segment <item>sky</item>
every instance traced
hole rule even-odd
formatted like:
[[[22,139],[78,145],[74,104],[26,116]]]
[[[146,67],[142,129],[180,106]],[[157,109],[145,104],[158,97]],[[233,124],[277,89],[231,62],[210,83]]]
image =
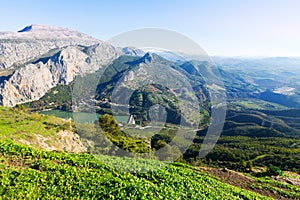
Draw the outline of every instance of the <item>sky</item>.
[[[197,42],[210,56],[283,56],[300,57],[300,0],[150,0],[53,0],[44,1],[38,0],[0,0],[1,14],[0,27],[0,31],[17,31],[30,24],[41,24],[68,28],[80,31],[101,40],[106,40],[114,36],[127,31],[144,28],[158,28],[171,30],[182,34]]]

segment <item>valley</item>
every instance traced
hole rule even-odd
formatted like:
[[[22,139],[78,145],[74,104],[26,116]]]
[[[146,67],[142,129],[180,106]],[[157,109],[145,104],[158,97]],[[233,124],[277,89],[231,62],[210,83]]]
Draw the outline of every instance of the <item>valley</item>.
[[[0,130],[0,173],[1,181],[0,195],[5,199],[36,198],[77,198],[90,199],[99,198],[122,199],[167,199],[197,199],[201,198],[214,199],[299,199],[300,147],[300,83],[298,79],[300,62],[299,58],[240,58],[212,57],[212,61],[202,60],[181,60],[171,59],[162,52],[146,52],[132,47],[120,48],[78,32],[60,28],[37,25],[31,25],[19,32],[0,34]],[[216,141],[204,158],[199,156],[205,141]]]

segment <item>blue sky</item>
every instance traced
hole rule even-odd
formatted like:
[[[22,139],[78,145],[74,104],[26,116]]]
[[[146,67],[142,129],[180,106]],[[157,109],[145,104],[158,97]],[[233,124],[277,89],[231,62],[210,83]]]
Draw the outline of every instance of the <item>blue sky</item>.
[[[300,0],[202,0],[150,0],[146,1],[122,0],[91,1],[69,0],[51,0],[46,1],[36,0],[19,1],[7,0],[0,0],[2,21],[0,19],[0,31],[15,31],[21,29],[26,25],[35,24],[43,24],[64,27],[77,30],[93,36],[99,39],[105,40],[118,34],[130,30],[149,27],[163,28],[179,32],[189,37],[195,41],[206,50],[209,55],[238,56],[300,56]]]

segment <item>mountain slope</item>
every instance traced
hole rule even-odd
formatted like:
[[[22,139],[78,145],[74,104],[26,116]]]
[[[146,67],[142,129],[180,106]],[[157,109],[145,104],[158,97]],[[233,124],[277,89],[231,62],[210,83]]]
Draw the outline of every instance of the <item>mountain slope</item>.
[[[3,81],[0,87],[1,103],[6,106],[14,106],[17,104],[39,99],[50,89],[58,84],[67,84],[71,82],[76,75],[94,71],[119,56],[119,54],[122,52],[107,44],[102,44],[92,48],[94,48],[93,52],[89,54],[83,52],[82,48],[75,46],[70,46],[62,49],[58,52],[46,57],[35,60],[16,69]],[[109,51],[109,53],[105,53],[103,52]]]
[[[52,49],[58,49],[66,46],[75,45],[82,45],[89,46],[98,43],[102,43],[102,41],[93,38],[77,31],[60,28],[41,25],[31,25],[18,32],[4,32],[0,33],[0,69],[13,68],[27,61],[27,60],[36,58],[46,53]]]
[[[90,105],[96,105],[96,111],[100,113],[111,113],[112,104],[116,102],[119,106],[114,110],[121,115],[128,115],[127,104],[132,105],[129,111],[138,121],[149,122],[149,109],[158,104],[166,108],[167,114],[167,122],[179,124],[181,120],[184,122],[193,120],[197,117],[203,117],[203,113],[198,113],[196,109],[186,112],[184,117],[180,114],[179,107],[188,109],[192,102],[197,102],[196,97],[201,104],[196,106],[207,106],[208,96],[208,90],[201,75],[185,71],[184,63],[176,63],[168,61],[157,55],[147,53],[142,57],[126,56],[121,56],[105,67],[98,70],[94,73],[87,74],[84,78],[79,77],[68,86],[59,85],[50,90],[40,99],[26,105],[36,110],[47,109],[56,109],[71,110],[71,100],[72,89],[75,83],[78,98],[83,97],[88,99],[82,99],[78,105],[85,105],[81,110],[86,112]],[[86,91],[94,85],[95,89],[94,94],[87,94]],[[127,103],[125,102],[126,92],[132,93]],[[90,102],[91,98],[95,98],[96,103]],[[196,63],[189,64],[195,68]],[[73,102],[73,109],[77,108]],[[208,66],[201,66],[204,69]],[[113,94],[115,98],[111,98]],[[101,73],[100,81],[99,79]]]
[[[233,186],[221,182],[209,175],[192,167],[177,163],[164,166],[161,162],[150,160],[101,156],[97,157],[86,154],[71,154],[47,152],[32,149],[22,145],[18,145],[14,143],[1,141],[0,150],[0,169],[2,180],[0,194],[4,199],[25,198],[35,199],[40,198],[62,198],[73,199],[73,198],[88,199],[191,199],[271,199],[270,198]],[[150,169],[161,166],[158,170],[151,171],[147,173],[138,173],[134,170],[145,169]],[[119,171],[109,166],[121,167],[132,171],[128,172]]]
[[[61,28],[52,27],[37,25],[31,25],[18,32],[8,32],[0,33],[0,66],[2,66],[0,73],[0,104],[7,106],[14,106],[18,104],[40,99],[45,93],[58,84],[68,85],[77,75],[93,72],[106,65],[121,55],[126,54],[139,55],[141,51],[130,48],[117,48],[99,40],[97,40],[79,32]]]
[[[52,49],[56,49],[61,48],[65,46],[76,45],[86,45],[88,46],[93,44],[102,43],[102,41],[98,40],[79,32],[61,28],[47,26],[41,25],[31,25],[18,32],[4,32],[0,33],[0,69],[13,68],[27,61],[27,60],[36,58],[46,53]]]

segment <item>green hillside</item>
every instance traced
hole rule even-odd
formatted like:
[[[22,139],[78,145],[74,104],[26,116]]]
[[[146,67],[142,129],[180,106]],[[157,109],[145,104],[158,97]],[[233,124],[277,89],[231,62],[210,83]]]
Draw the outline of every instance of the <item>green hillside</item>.
[[[33,149],[26,146],[6,141],[1,141],[0,150],[0,175],[1,179],[0,196],[4,199],[77,199],[269,199],[258,194],[223,183],[212,176],[187,165],[176,163],[171,164],[154,171],[143,173],[117,171],[108,164],[131,167],[136,165],[137,169],[161,166],[163,163],[153,160],[139,160],[127,158],[121,158],[102,156],[97,157],[87,154],[69,154],[65,153],[49,152]]]
[[[285,170],[300,172],[300,159],[299,155],[300,149],[300,139],[299,129],[289,126],[283,119],[279,119],[275,112],[269,111],[270,115],[266,115],[262,110],[250,110],[252,109],[237,111],[239,110],[227,109],[227,115],[221,136],[211,152],[201,161],[197,160],[198,153],[204,138],[207,132],[207,129],[199,130],[194,140],[194,143],[184,155],[185,159],[191,162],[200,162],[215,167],[226,167],[238,171],[249,171],[249,166],[265,166],[273,165]],[[278,111],[278,115],[285,113],[292,113],[288,111]]]
[[[0,139],[12,139],[14,140],[30,138],[35,134],[47,137],[48,136],[54,136],[58,132],[62,130],[71,130],[70,123],[72,122],[65,120],[52,116],[48,116],[36,113],[29,113],[24,107],[20,106],[14,107],[16,108],[11,108],[0,106]]]
[[[138,69],[139,65],[146,62],[147,56],[142,57],[121,56],[108,66],[93,73],[87,74],[83,77],[79,76],[72,82],[68,85],[58,85],[51,89],[41,98],[38,100],[22,104],[33,111],[39,111],[47,109],[56,109],[66,111],[72,111],[72,92],[75,91],[76,96],[81,96],[75,101],[84,102],[89,105],[95,105],[97,114],[112,113],[110,102],[112,102],[112,94],[116,86],[123,76],[131,70]],[[135,119],[140,122],[146,124],[150,122],[148,113],[151,106],[158,104],[166,108],[168,123],[178,124],[182,121],[192,121],[198,118],[203,119],[201,123],[208,124],[208,90],[204,85],[204,78],[199,73],[195,73],[189,69],[201,64],[202,73],[210,73],[207,66],[202,63],[175,63],[168,61],[157,55],[153,54],[154,63],[163,67],[162,72],[166,69],[170,69],[175,70],[186,77],[195,93],[195,96],[201,104],[199,105],[201,112],[194,111],[186,114],[185,119],[179,109],[179,99],[170,91],[177,88],[169,88],[159,84],[148,84],[134,91],[130,99],[130,114],[134,115]],[[184,92],[181,96],[180,100],[182,105],[188,105],[193,96],[188,92]],[[168,84],[173,85],[179,84],[174,79],[167,76]],[[127,109],[117,109],[118,115],[127,115]],[[90,94],[86,89],[95,87],[95,83],[97,83],[94,93]],[[89,106],[79,109],[83,112],[89,112]],[[96,103],[90,101],[90,99],[85,99],[86,96],[96,100]],[[140,81],[145,82],[144,77],[139,74]],[[126,86],[129,92],[131,91],[130,86]],[[116,95],[122,97],[126,94],[120,94]],[[128,91],[122,88],[121,92]]]
[[[264,173],[264,168],[273,165],[289,171],[299,172],[299,160],[300,144],[298,139],[275,137],[270,138],[262,137],[222,136],[213,150],[205,159],[199,159],[198,155],[203,139],[202,135],[197,136],[191,146],[180,161],[192,164],[197,167],[176,162],[169,164],[152,159],[141,159],[126,157],[121,158],[101,155],[110,149],[102,149],[95,144],[92,149],[87,148],[88,152],[93,152],[98,154],[82,153],[74,154],[61,151],[43,151],[43,146],[33,145],[35,148],[19,144],[20,139],[28,141],[38,140],[35,135],[49,139],[47,143],[53,144],[62,138],[57,137],[57,133],[63,130],[76,132],[71,121],[67,121],[53,116],[47,116],[35,113],[29,113],[22,107],[10,108],[0,107],[1,124],[0,129],[1,134],[0,147],[0,177],[1,182],[0,191],[1,199],[52,199],[56,198],[63,199],[269,199],[261,195],[277,198],[283,197],[289,199],[299,198],[298,175],[286,176],[279,176],[280,180],[275,180]],[[99,120],[99,124],[111,141],[106,141],[101,137],[97,137],[97,127],[92,124],[82,124],[83,128],[87,130],[80,140],[85,144],[90,140],[101,143],[106,142],[110,148],[111,142],[123,149],[134,152],[145,151],[155,151],[157,144],[155,139],[161,139],[158,134],[151,140],[151,147],[137,137],[124,135],[121,129],[112,123],[103,121],[105,114]],[[236,179],[232,182],[222,176],[230,176],[223,171],[224,167],[247,173],[239,173],[241,178]],[[167,139],[171,137],[174,129],[166,128],[160,135]],[[251,124],[256,127],[260,122],[261,116],[250,115],[252,120]],[[244,179],[251,180],[246,186],[240,184]]]

